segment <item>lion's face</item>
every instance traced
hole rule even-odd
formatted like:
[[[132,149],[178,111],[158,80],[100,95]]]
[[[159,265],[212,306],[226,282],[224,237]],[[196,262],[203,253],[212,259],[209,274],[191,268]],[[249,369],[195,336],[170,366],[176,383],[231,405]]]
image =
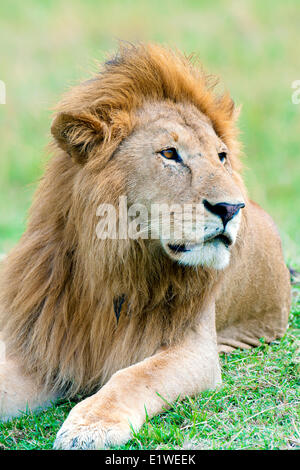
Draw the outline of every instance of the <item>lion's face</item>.
[[[224,269],[229,264],[231,247],[235,244],[239,231],[241,219],[241,210],[244,205],[244,200],[238,178],[234,173],[230,164],[230,154],[226,146],[216,134],[207,117],[190,104],[165,103],[147,104],[137,115],[137,124],[129,137],[125,139],[114,156],[126,168],[127,178],[127,186],[126,190],[129,204],[142,203],[147,209],[152,218],[151,222],[153,243],[160,244],[169,257],[175,261],[187,265],[200,265],[218,269]],[[152,207],[158,205],[167,204],[170,209],[172,230],[166,236]],[[194,207],[192,218],[182,231],[179,238],[175,230],[176,222],[190,207]],[[196,206],[198,218],[196,219]]]

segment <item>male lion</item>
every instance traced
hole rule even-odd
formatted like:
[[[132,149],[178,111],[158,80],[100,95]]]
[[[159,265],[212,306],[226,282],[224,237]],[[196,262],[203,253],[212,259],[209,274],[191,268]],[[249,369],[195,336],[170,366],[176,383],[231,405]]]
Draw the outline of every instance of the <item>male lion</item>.
[[[163,409],[166,401],[195,394],[222,383],[217,352],[258,345],[262,336],[269,342],[283,335],[286,328],[290,305],[289,274],[283,259],[280,240],[271,218],[257,205],[249,200],[241,177],[234,105],[228,94],[216,96],[210,78],[184,57],[156,45],[122,46],[117,56],[105,64],[97,76],[70,91],[60,103],[52,125],[54,155],[35,195],[26,231],[17,246],[3,262],[0,287],[1,322],[2,338],[6,345],[6,360],[0,364],[1,413],[4,420],[28,408],[37,409],[58,397],[73,396],[78,392],[92,395],[74,407],[57,436],[55,447],[63,449],[96,449],[124,444],[131,436],[131,426],[137,430],[145,420],[146,413],[151,417]],[[120,196],[126,195],[128,206],[138,202],[148,208],[155,204],[198,204],[204,209],[203,235],[197,239],[151,238],[98,239],[95,231],[99,220],[97,209],[103,203],[117,207]]]

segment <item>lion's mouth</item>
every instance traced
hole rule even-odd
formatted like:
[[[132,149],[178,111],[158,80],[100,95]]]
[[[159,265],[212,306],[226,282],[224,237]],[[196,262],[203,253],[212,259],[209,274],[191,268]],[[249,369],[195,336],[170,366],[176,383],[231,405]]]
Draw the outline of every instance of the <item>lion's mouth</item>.
[[[170,244],[169,242],[168,246],[171,251],[175,253],[179,253],[184,252],[191,251],[191,250],[190,246],[189,249],[186,244]]]
[[[228,247],[233,244],[233,240],[232,239],[227,233],[223,233],[216,236],[211,236],[204,239],[204,244],[213,241],[219,241],[223,243],[226,247]]]
[[[214,236],[210,236],[206,238],[205,238],[203,243],[186,243],[176,244],[168,243],[168,247],[174,254],[188,252],[192,251],[198,248],[200,248],[207,243],[215,242],[218,241],[222,243],[227,247],[229,247],[233,242],[231,238],[231,237],[226,234],[221,234]]]

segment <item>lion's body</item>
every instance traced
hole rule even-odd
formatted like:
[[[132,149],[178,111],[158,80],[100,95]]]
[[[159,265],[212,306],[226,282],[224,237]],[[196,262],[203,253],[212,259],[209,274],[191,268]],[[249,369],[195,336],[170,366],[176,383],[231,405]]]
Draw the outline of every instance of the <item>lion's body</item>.
[[[289,272],[285,265],[282,255],[280,239],[276,228],[270,217],[256,204],[249,201],[248,208],[248,229],[244,236],[244,244],[241,258],[237,257],[232,267],[232,274],[224,278],[219,298],[216,303],[216,323],[220,350],[230,351],[230,347],[235,348],[244,348],[260,345],[259,339],[264,338],[268,343],[282,336],[286,329],[290,305],[290,287]]]
[[[137,427],[143,423],[145,405],[150,416],[159,411],[163,403],[155,395],[156,391],[174,399],[180,386],[182,395],[196,393],[220,382],[216,335],[220,350],[258,345],[261,336],[270,341],[283,334],[286,327],[290,299],[289,276],[283,260],[279,237],[268,215],[248,199],[239,172],[238,146],[231,100],[227,95],[218,100],[208,88],[207,78],[192,68],[185,60],[157,47],[139,48],[126,51],[108,65],[100,76],[76,89],[61,103],[53,129],[56,142],[53,157],[37,192],[30,213],[28,227],[18,245],[6,259],[1,274],[0,293],[1,327],[7,348],[8,361],[13,361],[14,366],[0,365],[0,387],[3,397],[2,416],[12,416],[28,404],[34,408],[55,396],[93,391],[106,383],[102,390],[85,401],[78,416],[73,412],[76,430],[92,425],[83,417],[87,406],[93,407],[102,425],[92,432],[98,434],[91,446],[101,447],[109,442],[120,443],[129,438],[128,419]],[[157,114],[159,108],[166,130],[173,121],[176,138],[180,135],[191,153],[198,144],[198,122],[203,120],[202,130],[212,125],[198,153],[221,139],[230,150],[231,166],[226,173],[215,163],[195,163],[192,174],[215,176],[215,185],[200,187],[205,197],[243,199],[247,205],[231,229],[235,241],[238,220],[240,225],[236,241],[230,252],[222,246],[201,255],[203,260],[221,264],[219,253],[224,253],[229,259],[220,269],[203,266],[197,269],[176,262],[156,244],[143,240],[100,240],[96,238],[97,208],[102,201],[116,205],[120,195],[126,193],[133,202],[156,197],[155,187],[165,187],[165,200],[173,201],[162,174],[156,184],[152,168],[132,161],[130,152],[140,153],[139,143],[153,125],[159,129]],[[195,184],[175,193],[182,202],[199,198],[199,187]],[[115,402],[119,408],[109,413],[117,431],[108,439],[104,423],[109,419],[101,414]],[[178,169],[163,162],[168,182],[179,178]],[[115,302],[121,297],[122,305],[116,319]],[[58,445],[65,448],[77,446],[60,439]],[[182,168],[180,176],[189,182],[188,173]],[[195,354],[203,365],[195,368]],[[130,410],[140,401],[138,413]],[[160,156],[155,159],[156,169],[161,163]],[[85,437],[76,440],[83,448]],[[9,390],[18,388],[14,398]],[[86,151],[92,156],[84,162]],[[214,313],[216,303],[216,329]]]

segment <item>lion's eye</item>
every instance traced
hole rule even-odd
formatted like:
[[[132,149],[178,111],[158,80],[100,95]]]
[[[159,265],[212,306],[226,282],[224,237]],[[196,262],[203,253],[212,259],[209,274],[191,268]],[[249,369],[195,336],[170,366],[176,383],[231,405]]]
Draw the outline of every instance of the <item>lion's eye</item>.
[[[218,154],[219,158],[222,163],[223,163],[225,162],[227,157],[227,153],[225,152],[221,152],[219,153]]]
[[[170,148],[162,150],[159,153],[165,158],[169,160],[172,160],[180,162],[181,160],[181,158],[177,152],[178,151],[174,148]]]

